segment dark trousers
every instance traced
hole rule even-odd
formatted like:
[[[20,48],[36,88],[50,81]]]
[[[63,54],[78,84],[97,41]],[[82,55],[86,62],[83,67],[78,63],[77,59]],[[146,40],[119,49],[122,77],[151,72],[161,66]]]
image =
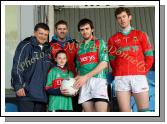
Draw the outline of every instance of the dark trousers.
[[[73,111],[74,112],[82,112],[82,108],[81,104],[78,104],[78,99],[79,95],[77,94],[76,96],[72,97]]]
[[[18,103],[18,108],[19,112],[46,112],[46,103],[41,102],[27,101],[19,100]]]

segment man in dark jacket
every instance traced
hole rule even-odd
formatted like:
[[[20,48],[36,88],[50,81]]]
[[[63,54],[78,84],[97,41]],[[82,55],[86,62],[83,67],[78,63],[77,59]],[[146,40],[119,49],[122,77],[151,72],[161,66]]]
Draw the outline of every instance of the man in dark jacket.
[[[46,111],[47,96],[46,95],[44,88],[45,84],[47,80],[47,74],[52,64],[50,60],[50,46],[48,42],[49,28],[45,23],[39,23],[35,26],[34,31],[34,36],[27,38],[19,43],[16,50],[15,55],[13,59],[12,78],[11,82],[12,86],[15,90],[18,101],[18,108],[20,112],[42,112]]]

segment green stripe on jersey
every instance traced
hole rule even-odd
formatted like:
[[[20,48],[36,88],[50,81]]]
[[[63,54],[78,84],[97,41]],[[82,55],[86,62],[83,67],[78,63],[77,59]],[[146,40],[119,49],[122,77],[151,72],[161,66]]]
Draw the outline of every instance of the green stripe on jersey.
[[[151,50],[146,52],[143,54],[146,56],[153,56],[153,51]]]
[[[109,60],[114,60],[116,57],[112,55],[109,55]]]

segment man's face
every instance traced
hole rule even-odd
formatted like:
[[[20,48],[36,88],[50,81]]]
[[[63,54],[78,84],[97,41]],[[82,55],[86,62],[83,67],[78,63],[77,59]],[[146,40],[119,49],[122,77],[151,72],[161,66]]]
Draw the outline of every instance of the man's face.
[[[118,23],[121,28],[124,28],[128,27],[132,18],[131,14],[129,17],[125,11],[123,11],[123,12],[117,15],[117,21]]]
[[[47,42],[49,33],[49,31],[41,28],[38,28],[38,30],[34,32],[34,35],[39,43],[40,44],[45,44],[43,43]]]
[[[55,29],[56,34],[58,38],[62,40],[66,37],[68,30],[67,26],[63,24],[61,24],[57,26],[57,29]]]
[[[86,40],[90,39],[92,36],[93,28],[92,30],[89,24],[84,24],[86,25],[80,26],[80,32],[83,38]]]

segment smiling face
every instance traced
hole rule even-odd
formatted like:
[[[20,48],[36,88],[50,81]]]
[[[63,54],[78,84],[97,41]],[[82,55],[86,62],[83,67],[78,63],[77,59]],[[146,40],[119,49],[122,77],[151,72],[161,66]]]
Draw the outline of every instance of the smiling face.
[[[63,24],[59,24],[55,30],[56,35],[57,35],[60,40],[60,41],[64,39],[66,37],[68,30],[67,25]]]
[[[45,44],[43,43],[47,42],[49,33],[49,31],[42,28],[38,28],[38,30],[36,31],[34,31],[34,35],[36,38],[39,44]]]
[[[58,53],[55,59],[55,60],[60,67],[64,67],[67,62],[67,57],[65,53]]]
[[[92,30],[89,24],[85,24],[85,25],[80,26],[80,32],[82,36],[85,40],[91,39],[93,31],[93,28]]]
[[[117,21],[120,27],[124,29],[128,27],[132,18],[132,16],[131,15],[127,16],[129,15],[125,12],[127,11],[124,11],[122,12],[116,16]]]

